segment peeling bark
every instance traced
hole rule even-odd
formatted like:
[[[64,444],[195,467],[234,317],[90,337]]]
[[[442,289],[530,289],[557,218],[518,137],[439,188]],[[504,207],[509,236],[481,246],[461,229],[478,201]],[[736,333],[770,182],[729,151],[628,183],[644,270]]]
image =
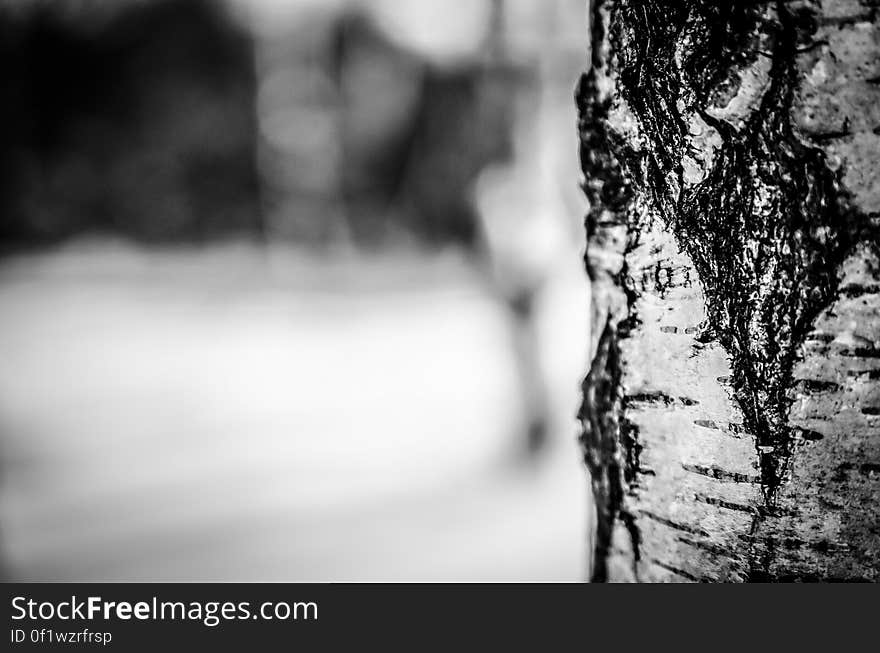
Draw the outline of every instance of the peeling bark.
[[[592,62],[577,91],[584,190],[589,200],[586,264],[593,287],[591,368],[584,382],[583,443],[598,508],[592,579],[654,581],[877,580],[880,567],[880,226],[880,14],[876,0],[810,0],[728,3],[709,0],[594,0],[592,7]]]

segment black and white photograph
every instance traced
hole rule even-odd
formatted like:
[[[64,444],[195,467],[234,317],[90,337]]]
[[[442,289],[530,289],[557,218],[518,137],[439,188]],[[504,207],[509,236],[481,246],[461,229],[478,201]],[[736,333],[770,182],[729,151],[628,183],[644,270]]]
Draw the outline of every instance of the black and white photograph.
[[[20,646],[127,644],[111,620],[40,633],[38,622],[64,613],[25,601],[30,583],[187,583],[435,584],[875,583],[880,580],[880,1],[853,0],[0,0],[0,578],[18,589],[9,641]],[[240,618],[197,611],[196,621],[318,619],[302,590],[268,615],[239,605]],[[129,618],[81,592],[87,619]],[[157,620],[164,604],[154,598],[131,609]]]

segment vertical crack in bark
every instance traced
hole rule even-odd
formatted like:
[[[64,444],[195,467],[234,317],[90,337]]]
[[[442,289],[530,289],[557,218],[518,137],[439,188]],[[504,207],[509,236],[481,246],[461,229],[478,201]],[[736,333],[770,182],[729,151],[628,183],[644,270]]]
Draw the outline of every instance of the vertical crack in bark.
[[[858,241],[877,237],[876,226],[852,207],[838,173],[829,168],[822,150],[808,145],[793,131],[790,112],[798,81],[795,58],[810,42],[817,23],[810,2],[717,2],[709,0],[596,0],[592,7],[592,69],[582,80],[577,94],[584,188],[591,206],[586,219],[588,244],[602,238],[606,226],[625,226],[630,245],[638,239],[638,226],[649,212],[660,217],[692,260],[703,287],[709,321],[704,337],[717,340],[730,356],[733,386],[749,432],[755,435],[764,504],[761,515],[774,513],[779,486],[786,478],[795,438],[788,421],[793,367],[800,347],[819,313],[837,297],[837,268]],[[600,340],[601,360],[597,357],[584,384],[584,443],[599,507],[599,528],[594,579],[601,580],[615,518],[621,518],[630,530],[637,558],[639,533],[623,506],[621,474],[631,483],[638,471],[637,432],[629,432],[619,394],[620,371],[614,335],[627,321],[607,321]],[[625,266],[615,270],[592,255],[588,246],[587,267],[596,290],[597,282],[627,289]],[[627,303],[629,320],[634,320],[632,295]]]

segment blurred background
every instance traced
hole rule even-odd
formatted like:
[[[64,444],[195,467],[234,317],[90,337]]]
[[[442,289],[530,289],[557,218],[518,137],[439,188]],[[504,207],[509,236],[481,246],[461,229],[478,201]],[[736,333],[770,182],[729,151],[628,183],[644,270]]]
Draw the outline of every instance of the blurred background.
[[[586,8],[583,0],[49,0],[0,0],[0,564],[7,580],[583,580],[586,571],[587,479],[576,444],[579,383],[586,366],[588,288],[582,269],[582,206],[572,93],[586,54]]]

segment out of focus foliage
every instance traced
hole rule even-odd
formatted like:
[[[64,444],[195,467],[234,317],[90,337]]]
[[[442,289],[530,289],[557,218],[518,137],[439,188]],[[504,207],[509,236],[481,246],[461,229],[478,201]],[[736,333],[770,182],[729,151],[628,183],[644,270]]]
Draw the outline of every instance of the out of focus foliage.
[[[145,241],[196,241],[234,233],[326,244],[343,241],[363,247],[401,238],[472,244],[477,230],[472,188],[485,166],[512,157],[513,95],[527,78],[526,70],[494,52],[490,24],[478,48],[443,64],[384,32],[370,13],[351,5],[315,7],[266,34],[224,4],[207,0],[160,0],[119,3],[115,6],[62,1],[54,3],[25,2],[0,9],[0,139],[0,238],[5,245],[50,243],[85,233],[114,233]]]
[[[163,0],[145,3],[122,3],[112,11],[94,7],[74,10],[78,3],[23,3],[23,7],[0,10],[0,192],[0,237],[5,245],[51,242],[88,231],[119,233],[148,241],[204,238],[232,231],[254,232],[260,228],[255,141],[253,42],[242,28],[232,23],[213,2]]]

